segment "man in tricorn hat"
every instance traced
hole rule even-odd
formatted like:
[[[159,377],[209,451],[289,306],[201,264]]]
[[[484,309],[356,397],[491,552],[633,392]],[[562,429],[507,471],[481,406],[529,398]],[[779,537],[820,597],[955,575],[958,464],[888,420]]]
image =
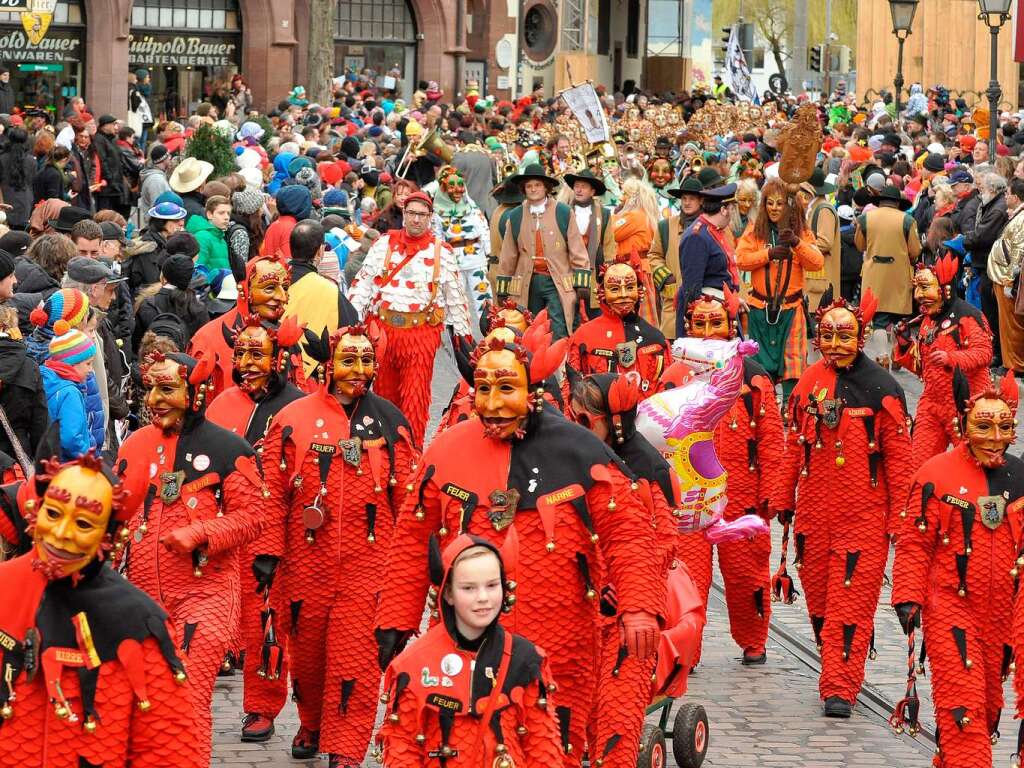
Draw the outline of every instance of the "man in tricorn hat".
[[[607,191],[606,184],[588,168],[575,173],[567,173],[563,178],[564,183],[573,190],[573,196],[571,226],[575,227],[579,233],[586,248],[594,283],[600,267],[606,260],[614,260],[615,252],[615,244],[612,232],[608,225],[611,211],[602,205],[600,199]],[[599,314],[599,304],[593,295],[588,307],[588,316],[592,318]]]
[[[525,198],[521,205],[510,211],[506,220],[496,279],[496,293],[499,299],[510,298],[527,305],[533,313],[547,307],[555,340],[568,336],[573,325],[577,302],[589,303],[592,274],[585,246],[577,228],[571,225],[571,209],[551,198],[552,191],[559,185],[558,180],[546,175],[540,164],[531,164],[505,183],[522,188]]]

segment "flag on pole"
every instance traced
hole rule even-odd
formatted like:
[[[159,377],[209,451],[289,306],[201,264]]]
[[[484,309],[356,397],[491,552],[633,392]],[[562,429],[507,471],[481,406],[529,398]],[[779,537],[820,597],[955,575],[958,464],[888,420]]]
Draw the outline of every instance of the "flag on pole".
[[[751,74],[740,43],[739,34],[739,24],[732,24],[726,55],[726,63],[732,92],[740,99],[756,101],[757,93],[751,81]]]

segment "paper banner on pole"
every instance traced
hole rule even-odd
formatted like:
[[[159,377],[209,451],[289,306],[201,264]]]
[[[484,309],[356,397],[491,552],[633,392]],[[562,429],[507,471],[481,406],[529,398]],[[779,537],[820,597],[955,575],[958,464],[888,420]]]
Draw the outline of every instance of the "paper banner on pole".
[[[585,83],[562,91],[560,95],[580,124],[588,141],[593,144],[610,140],[608,125],[597,94],[592,83]]]
[[[731,30],[726,56],[726,64],[729,76],[731,90],[738,98],[752,101],[756,101],[757,95],[752,83],[750,71],[739,40],[739,24],[733,24]]]

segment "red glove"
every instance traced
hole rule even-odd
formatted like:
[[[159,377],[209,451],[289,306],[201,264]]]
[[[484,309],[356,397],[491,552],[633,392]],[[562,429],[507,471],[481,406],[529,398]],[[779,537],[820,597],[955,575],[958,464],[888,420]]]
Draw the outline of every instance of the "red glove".
[[[948,352],[943,350],[934,350],[929,353],[928,360],[930,364],[946,367],[950,367],[950,356]]]
[[[660,629],[655,615],[642,611],[631,611],[623,614],[621,618],[620,637],[622,644],[626,646],[629,654],[640,660],[645,660],[656,653],[660,634]]]
[[[189,525],[177,528],[161,537],[160,541],[169,551],[179,554],[187,554],[208,542],[208,537],[200,526]]]

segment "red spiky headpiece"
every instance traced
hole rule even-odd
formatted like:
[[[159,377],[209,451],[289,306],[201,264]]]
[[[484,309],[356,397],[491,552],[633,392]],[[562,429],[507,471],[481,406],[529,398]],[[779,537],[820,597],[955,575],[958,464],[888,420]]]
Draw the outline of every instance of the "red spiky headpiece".
[[[700,297],[692,301],[687,305],[685,314],[688,325],[693,312],[698,304],[705,301],[717,303],[724,308],[730,322],[729,338],[735,338],[738,332],[737,320],[740,307],[740,297],[738,293],[733,291],[727,283],[723,283],[721,293],[712,288],[704,288]]]
[[[239,336],[246,330],[250,328],[263,328],[267,333],[273,345],[273,352],[275,369],[283,373],[287,370],[291,350],[302,337],[306,325],[299,323],[297,316],[290,316],[282,320],[280,324],[276,326],[263,320],[257,313],[249,313],[241,317],[241,322],[233,327],[230,332],[232,348],[235,344]]]
[[[958,274],[959,262],[958,258],[947,253],[930,264],[925,263],[923,259],[918,262],[915,269],[915,276],[927,270],[934,274],[940,286],[943,295],[946,300],[952,298],[952,286]]]
[[[179,376],[186,382],[189,394],[190,407],[193,412],[199,412],[204,407],[206,391],[209,387],[209,380],[215,370],[215,363],[212,355],[208,356],[201,352],[196,359],[181,353],[165,354],[158,350],[154,350],[145,357],[140,367],[141,372],[144,377],[154,364],[166,361],[177,363]]]
[[[375,322],[355,324],[341,327],[329,334],[325,328],[319,336],[307,329],[303,331],[305,338],[304,346],[307,354],[322,366],[323,372],[321,388],[325,391],[329,389],[333,378],[333,359],[338,344],[345,335],[360,336],[367,338],[373,347],[376,359],[380,360],[384,354],[387,343],[386,333],[382,325]]]
[[[816,325],[820,326],[822,320],[829,311],[840,308],[845,308],[853,314],[859,326],[858,349],[863,350],[869,328],[878,307],[878,299],[870,289],[866,290],[862,296],[859,305],[852,304],[842,297],[831,300],[831,287],[823,296],[815,315],[816,319]]]
[[[598,278],[597,293],[599,301],[603,303],[605,300],[605,295],[604,282],[606,274],[609,268],[614,265],[623,264],[630,266],[636,276],[639,300],[642,300],[644,296],[644,288],[643,281],[639,278],[643,271],[642,262],[638,253],[634,246],[628,254],[617,254],[614,260],[603,262],[598,271]]]
[[[270,255],[258,255],[247,263],[245,280],[238,288],[237,308],[240,316],[248,316],[252,311],[250,302],[251,296],[251,289],[250,284],[258,266],[261,264],[270,263],[282,265],[280,260]],[[285,270],[287,273],[287,266]]]

